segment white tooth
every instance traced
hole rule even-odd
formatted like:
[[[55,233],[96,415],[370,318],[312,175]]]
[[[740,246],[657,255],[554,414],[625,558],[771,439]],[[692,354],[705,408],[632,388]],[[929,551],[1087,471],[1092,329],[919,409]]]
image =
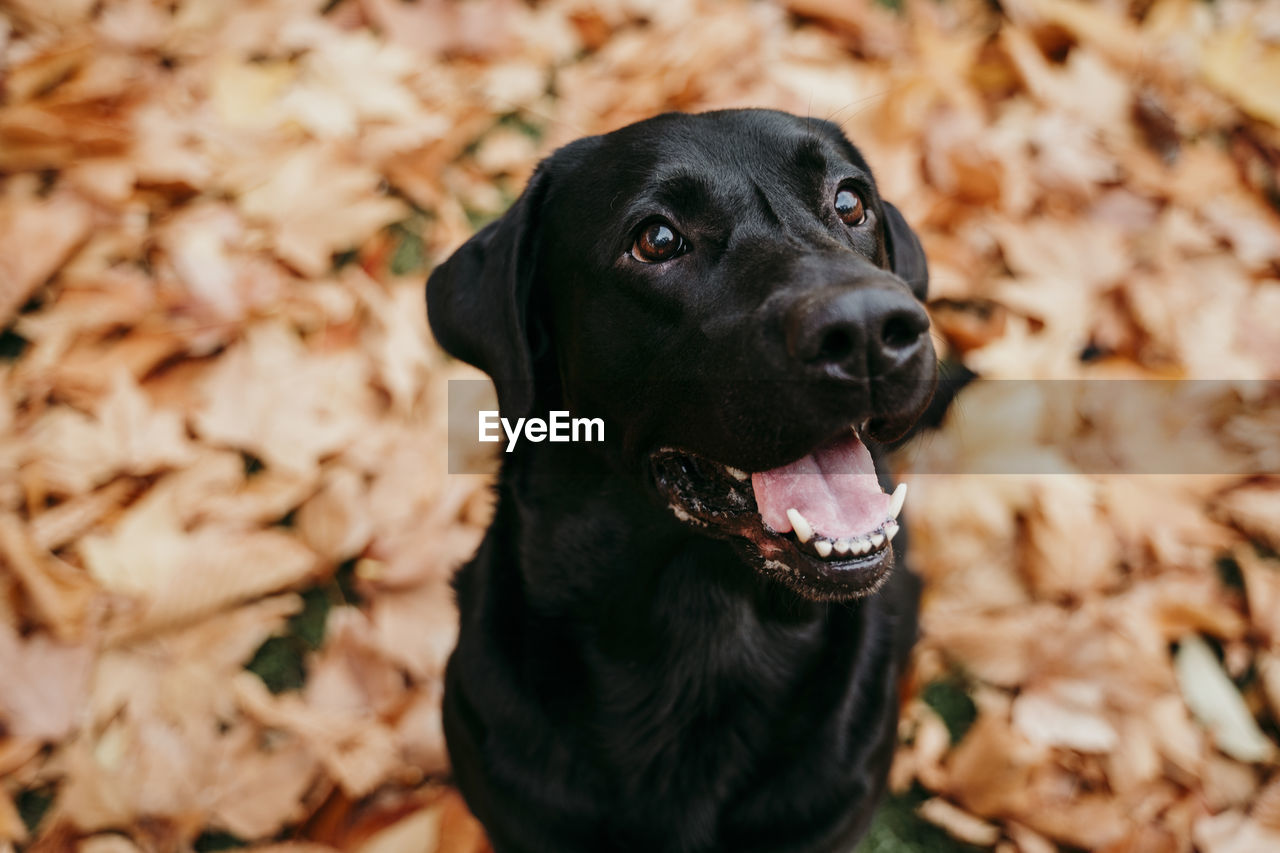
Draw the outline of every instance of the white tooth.
[[[860,554],[867,554],[872,548],[871,542],[865,538],[860,538],[853,544],[853,550]]]
[[[870,537],[870,541],[873,547],[877,549],[884,545],[886,541],[885,535],[877,533]]]
[[[834,551],[838,554],[845,554],[849,553],[852,547],[851,541],[847,539],[840,539],[835,541],[833,545]]]
[[[749,478],[748,474],[740,469],[730,466],[725,466],[725,470],[738,481],[745,481]]]
[[[885,536],[888,541],[892,541],[901,528],[895,521],[888,521],[884,528]]]
[[[792,508],[787,510],[786,514],[792,525],[797,537],[801,543],[805,543],[812,537],[813,533],[811,526],[798,510]]]
[[[892,518],[896,519],[900,513],[904,503],[907,491],[907,483],[900,483],[896,488],[892,496],[889,512]]]
[[[814,547],[820,557],[826,558],[831,554],[833,547],[830,541],[823,539],[815,540]]]

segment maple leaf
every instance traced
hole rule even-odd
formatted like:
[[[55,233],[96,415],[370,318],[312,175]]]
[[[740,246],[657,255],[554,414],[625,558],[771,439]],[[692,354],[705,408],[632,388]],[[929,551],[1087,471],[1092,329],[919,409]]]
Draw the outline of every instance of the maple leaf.
[[[286,152],[268,162],[253,165],[231,188],[240,195],[236,203],[249,220],[265,226],[278,257],[307,275],[319,275],[331,269],[333,254],[359,245],[381,227],[405,218],[410,209],[401,201],[378,194],[379,174],[345,154],[336,144],[311,146]]]

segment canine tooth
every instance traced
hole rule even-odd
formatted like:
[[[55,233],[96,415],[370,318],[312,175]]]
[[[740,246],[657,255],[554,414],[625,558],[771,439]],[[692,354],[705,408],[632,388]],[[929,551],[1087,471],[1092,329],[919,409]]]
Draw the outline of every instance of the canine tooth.
[[[797,537],[801,543],[808,542],[813,534],[812,528],[806,519],[802,516],[798,510],[792,508],[787,510],[786,514],[792,525]]]
[[[833,549],[833,545],[830,541],[823,539],[815,540],[814,547],[820,557],[826,558],[830,555]]]
[[[748,474],[740,469],[730,466],[724,466],[727,472],[738,481],[745,481],[749,478]]]
[[[889,510],[891,516],[895,519],[899,516],[904,503],[907,491],[907,483],[900,483],[896,488],[892,496],[891,502]]]
[[[885,524],[884,531],[886,540],[891,542],[901,528],[895,521],[890,521]]]
[[[852,542],[848,539],[838,539],[833,544],[833,549],[838,554],[845,554],[849,553],[852,547]]]
[[[870,541],[873,547],[877,549],[883,546],[886,541],[885,534],[877,533],[870,536]]]

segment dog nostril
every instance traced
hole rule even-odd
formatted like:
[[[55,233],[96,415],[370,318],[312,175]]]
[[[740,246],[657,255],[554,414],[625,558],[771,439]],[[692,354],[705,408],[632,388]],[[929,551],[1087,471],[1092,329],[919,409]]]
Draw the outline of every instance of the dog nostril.
[[[819,349],[815,360],[824,363],[837,363],[843,361],[853,352],[854,342],[849,332],[842,328],[836,328],[827,331],[822,337]]]
[[[915,343],[918,339],[921,332],[919,325],[906,316],[896,315],[889,318],[881,328],[881,341],[887,349],[903,349]]]

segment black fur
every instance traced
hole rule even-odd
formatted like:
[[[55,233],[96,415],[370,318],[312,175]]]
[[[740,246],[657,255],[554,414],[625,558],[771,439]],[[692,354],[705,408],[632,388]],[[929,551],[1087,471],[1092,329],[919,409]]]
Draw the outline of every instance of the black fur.
[[[866,162],[835,125],[769,111],[745,110],[695,115],[670,114],[572,143],[542,163],[519,201],[433,272],[427,288],[430,324],[444,348],[492,375],[507,418],[562,409],[605,420],[604,444],[521,443],[503,458],[495,519],[475,557],[456,576],[462,631],[447,670],[444,721],[456,781],[499,853],[599,851],[842,851],[864,832],[884,785],[896,735],[897,683],[916,633],[917,580],[903,567],[884,576],[771,565],[735,531],[677,519],[654,478],[654,451],[673,447],[751,472],[798,459],[851,424],[869,421],[868,433],[889,441],[910,427],[928,402],[934,383],[934,353],[916,326],[890,348],[887,315],[917,324],[928,274],[920,244],[897,210],[879,198]],[[630,252],[638,230],[659,214],[687,238],[690,251],[666,263],[641,264]],[[868,211],[867,224],[850,228],[833,214],[832,200],[842,181],[858,187]],[[902,559],[904,534],[882,568]]]

